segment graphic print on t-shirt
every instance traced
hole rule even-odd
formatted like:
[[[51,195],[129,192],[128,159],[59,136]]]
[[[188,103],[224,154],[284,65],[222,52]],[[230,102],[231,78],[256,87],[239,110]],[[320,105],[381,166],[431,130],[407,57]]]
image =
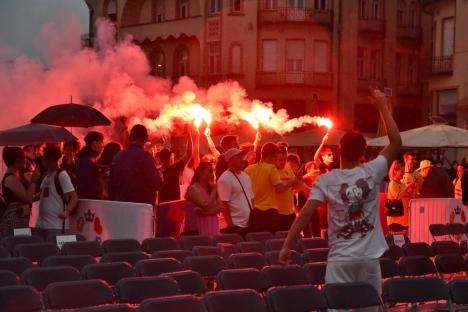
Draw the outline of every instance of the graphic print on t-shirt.
[[[369,201],[369,196],[371,192],[371,187],[365,179],[358,179],[354,185],[349,185],[346,183],[341,184],[339,193],[343,202],[348,208],[345,218],[346,225],[340,228],[336,237],[346,239],[351,239],[354,233],[359,233],[361,238],[366,236],[368,232],[372,231],[374,227],[369,221],[368,216],[366,216],[364,208],[365,203]]]

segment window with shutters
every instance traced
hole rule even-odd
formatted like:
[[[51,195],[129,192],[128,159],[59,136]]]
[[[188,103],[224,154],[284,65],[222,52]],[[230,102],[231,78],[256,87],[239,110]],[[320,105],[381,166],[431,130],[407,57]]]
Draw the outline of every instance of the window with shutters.
[[[208,74],[212,75],[221,73],[221,47],[220,42],[213,42],[208,44]]]
[[[276,72],[277,70],[277,40],[263,40],[262,47],[262,70],[265,72]]]
[[[231,47],[231,65],[230,69],[231,74],[241,74],[242,72],[242,49],[240,45],[236,44]]]
[[[328,43],[327,41],[317,40],[315,41],[314,42],[314,56],[313,54],[314,62],[314,72],[319,73],[325,73],[329,72],[329,62]]]

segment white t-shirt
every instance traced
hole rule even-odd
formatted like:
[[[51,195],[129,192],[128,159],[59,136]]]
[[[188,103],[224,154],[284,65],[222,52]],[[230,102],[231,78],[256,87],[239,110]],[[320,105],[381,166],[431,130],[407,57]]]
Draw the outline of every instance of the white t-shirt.
[[[217,183],[218,193],[221,201],[228,202],[232,221],[235,226],[247,228],[250,215],[250,206],[239,182],[230,170],[226,170],[220,177]],[[242,184],[246,194],[250,201],[250,205],[252,205],[252,201],[253,195],[251,179],[246,173],[242,172],[240,174],[236,174]]]
[[[328,203],[328,221],[329,227],[328,232],[330,252],[328,257],[328,261],[352,261],[364,259],[378,259],[388,248],[380,223],[379,204],[379,188],[383,178],[387,175],[388,163],[384,156],[378,156],[377,158],[359,167],[351,169],[336,169],[319,177],[314,186],[309,198],[315,200]]]
[[[57,191],[55,187],[54,179],[56,171],[52,174],[47,174],[44,178],[41,184],[41,194],[39,206],[39,214],[36,227],[44,229],[62,229],[62,225],[63,221],[58,216],[65,208],[62,198]],[[62,188],[64,195],[75,190],[70,178],[66,171],[61,171],[58,177],[59,182]],[[69,221],[67,217],[65,224],[65,229],[69,229]]]

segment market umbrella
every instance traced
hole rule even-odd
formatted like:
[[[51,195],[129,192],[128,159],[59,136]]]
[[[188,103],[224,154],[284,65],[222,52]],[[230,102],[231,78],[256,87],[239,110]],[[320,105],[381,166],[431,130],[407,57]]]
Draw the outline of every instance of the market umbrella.
[[[78,140],[75,136],[66,129],[62,127],[38,124],[28,124],[19,127],[0,131],[0,146],[21,146],[33,144],[52,143],[57,143]]]
[[[449,147],[468,147],[468,130],[443,124],[434,124],[405,131],[400,133],[404,147]],[[388,136],[378,137],[367,141],[369,146],[385,146],[389,144]]]
[[[32,119],[31,122],[35,123],[60,126],[65,127],[84,127],[86,128],[96,126],[103,126],[110,125],[111,121],[99,111],[92,107],[87,105],[72,103],[67,104],[62,104],[51,106],[41,112]]]
[[[290,146],[296,147],[307,146],[317,146],[321,144],[323,137],[326,133],[327,129],[323,127],[319,128],[315,128],[300,132],[292,133],[286,135],[286,140]],[[326,144],[329,145],[338,146],[341,138],[346,132],[336,129],[332,128],[329,133],[329,137]]]

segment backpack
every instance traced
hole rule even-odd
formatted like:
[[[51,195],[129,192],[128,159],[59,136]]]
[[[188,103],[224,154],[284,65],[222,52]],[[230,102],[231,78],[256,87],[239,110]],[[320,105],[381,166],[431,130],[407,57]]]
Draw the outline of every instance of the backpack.
[[[73,180],[74,174],[69,172],[65,169],[59,168],[55,174],[54,177],[54,185],[56,189],[57,192],[62,199],[64,206],[65,209],[68,204],[68,202],[66,198],[62,187],[59,178],[60,173],[64,171],[68,174],[75,189],[76,191],[76,182],[75,184],[76,179],[74,179]],[[74,215],[77,211],[79,209],[74,209],[74,211],[70,212],[70,215]]]

